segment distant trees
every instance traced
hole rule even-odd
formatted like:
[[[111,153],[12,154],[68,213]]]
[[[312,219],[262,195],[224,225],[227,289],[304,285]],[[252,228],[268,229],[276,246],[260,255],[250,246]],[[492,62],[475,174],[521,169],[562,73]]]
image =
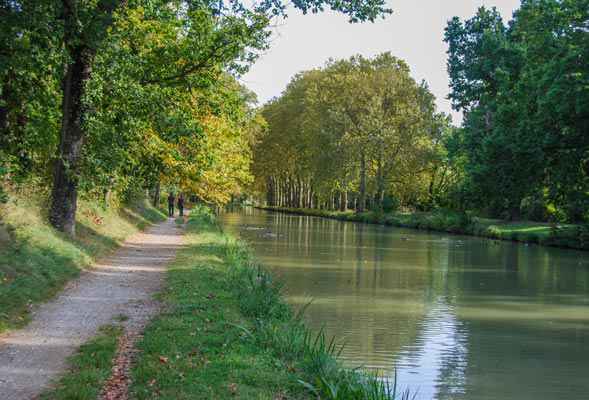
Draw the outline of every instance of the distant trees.
[[[439,156],[441,140],[449,131],[449,119],[435,112],[434,99],[425,84],[417,84],[410,76],[407,64],[387,53],[369,59],[357,55],[348,60],[332,61],[324,69],[305,72],[295,77],[281,97],[271,102],[261,111],[268,124],[268,131],[255,148],[254,171],[260,189],[266,192],[268,204],[293,207],[313,207],[333,209],[354,208],[361,212],[368,207],[381,209],[397,202],[418,204],[426,206],[434,201],[433,193],[445,178],[435,177],[443,161]]]
[[[268,123],[268,131],[255,148],[254,171],[258,190],[267,194],[266,201],[269,205],[339,209],[353,208],[357,210],[392,208],[396,203],[418,209],[446,207],[502,218],[581,222],[589,219],[589,0],[524,0],[511,21],[505,25],[497,10],[482,8],[469,20],[451,19],[446,29],[445,40],[448,44],[448,68],[451,90],[449,97],[455,109],[465,113],[462,128],[453,128],[448,117],[435,111],[433,97],[425,85],[414,82],[405,63],[385,53],[369,60],[360,56],[346,60],[330,62],[325,68],[301,73],[295,77],[282,95],[268,104],[262,112]]]
[[[448,68],[451,80],[451,99],[455,108],[464,111],[465,119],[459,152],[463,153],[465,173],[463,192],[472,207],[483,208],[492,215],[518,219],[523,210],[528,218],[544,219],[548,217],[579,222],[588,216],[589,200],[589,0],[525,0],[508,25],[504,24],[496,10],[481,8],[473,18],[463,22],[456,18],[449,22],[445,39],[449,46]]]
[[[235,83],[233,76],[246,70],[268,43],[270,18],[284,13],[286,4],[280,0],[272,0],[254,3],[236,1],[138,0],[0,0],[0,179],[11,184],[34,181],[42,188],[50,188],[49,219],[56,228],[74,235],[77,194],[112,196],[115,192],[121,199],[133,188],[153,188],[156,198],[162,179],[181,187],[189,187],[207,200],[223,202],[230,196],[229,191],[248,181],[251,136],[261,121],[251,109],[250,95]],[[347,14],[352,22],[371,20],[388,13],[383,0],[342,2],[334,0],[306,1],[295,1],[294,6],[304,12],[318,12],[326,7]]]

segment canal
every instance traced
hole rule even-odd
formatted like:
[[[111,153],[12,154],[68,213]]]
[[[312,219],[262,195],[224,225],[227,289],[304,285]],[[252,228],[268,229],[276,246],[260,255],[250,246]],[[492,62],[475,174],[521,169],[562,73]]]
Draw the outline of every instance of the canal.
[[[341,358],[347,366],[376,369],[391,378],[396,374],[399,386],[417,393],[417,399],[585,400],[589,398],[589,253],[436,233],[245,209],[237,212],[226,212],[219,216],[225,230],[238,235],[252,246],[258,259],[284,281],[287,300],[297,308],[313,300],[307,311],[307,322],[316,331],[322,328],[346,344]]]

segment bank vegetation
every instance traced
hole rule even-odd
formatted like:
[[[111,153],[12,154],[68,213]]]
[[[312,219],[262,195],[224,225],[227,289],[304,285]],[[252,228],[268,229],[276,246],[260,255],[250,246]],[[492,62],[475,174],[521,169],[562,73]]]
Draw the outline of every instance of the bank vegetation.
[[[524,0],[509,22],[504,22],[496,9],[481,8],[474,16],[464,21],[456,18],[449,21],[444,35],[448,48],[449,97],[454,108],[464,114],[462,127],[453,126],[449,116],[436,110],[433,96],[426,83],[413,80],[407,63],[386,52],[371,58],[355,56],[345,60],[332,60],[323,67],[297,74],[282,94],[265,105],[262,114],[269,126],[255,146],[253,170],[258,203],[267,206],[347,212],[428,212],[443,210],[501,220],[545,222],[557,228],[569,224],[586,225],[589,219],[589,42],[587,27],[589,8],[588,0]],[[588,229],[579,227],[580,235]]]

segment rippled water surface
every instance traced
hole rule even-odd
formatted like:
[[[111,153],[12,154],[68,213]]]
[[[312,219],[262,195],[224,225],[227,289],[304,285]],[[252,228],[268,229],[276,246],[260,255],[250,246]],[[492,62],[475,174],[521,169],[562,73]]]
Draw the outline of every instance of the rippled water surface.
[[[536,399],[589,400],[589,253],[434,233],[275,213],[247,209],[221,214],[221,220],[226,230],[237,233],[254,247],[257,257],[286,283],[288,300],[295,305],[302,305],[313,299],[308,311],[308,322],[315,330],[322,328],[345,341],[343,357],[347,365],[375,368],[392,377],[396,368],[399,385],[417,392],[417,399]]]

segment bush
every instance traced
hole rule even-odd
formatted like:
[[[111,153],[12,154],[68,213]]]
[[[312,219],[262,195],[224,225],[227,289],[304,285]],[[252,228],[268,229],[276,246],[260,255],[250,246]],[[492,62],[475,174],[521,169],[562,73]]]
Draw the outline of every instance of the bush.
[[[572,198],[564,208],[567,218],[568,222],[574,223],[579,222],[583,222],[586,218],[586,214],[589,213],[589,195],[586,193],[579,193],[574,196],[571,196]]]
[[[382,208],[385,213],[390,213],[398,210],[400,204],[398,199],[392,196],[388,195],[384,197]]]
[[[523,218],[532,221],[546,221],[548,217],[548,209],[544,197],[543,193],[539,193],[535,195],[527,197],[522,200],[521,206],[521,210]]]

